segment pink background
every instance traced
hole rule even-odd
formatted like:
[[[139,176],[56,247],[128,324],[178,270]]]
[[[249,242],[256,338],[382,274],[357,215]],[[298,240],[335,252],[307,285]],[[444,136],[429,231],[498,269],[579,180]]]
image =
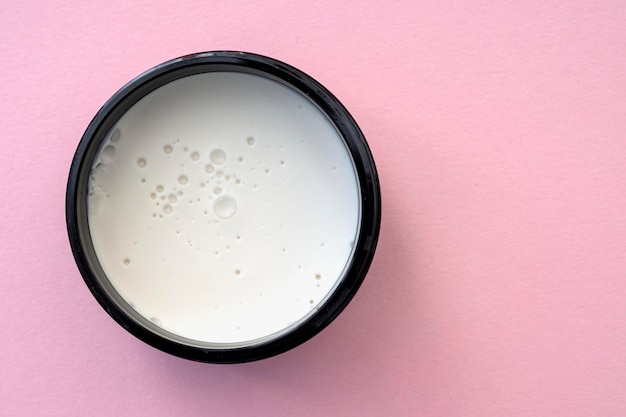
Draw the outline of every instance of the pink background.
[[[2,185],[0,308],[0,414],[8,416],[427,416],[626,416],[626,4],[622,1],[557,2],[549,1],[382,2],[210,1],[98,2],[4,1],[0,18],[1,133],[0,174]],[[370,272],[357,297],[329,328],[307,343],[283,355],[257,363],[229,366],[196,363],[169,356],[141,343],[112,321],[92,298],[74,265],[65,230],[64,195],[69,164],[83,131],[104,101],[132,77],[165,60],[189,53],[217,49],[248,50],[281,59],[316,77],[341,99],[361,125],[377,160],[383,191],[383,225],[379,249]]]

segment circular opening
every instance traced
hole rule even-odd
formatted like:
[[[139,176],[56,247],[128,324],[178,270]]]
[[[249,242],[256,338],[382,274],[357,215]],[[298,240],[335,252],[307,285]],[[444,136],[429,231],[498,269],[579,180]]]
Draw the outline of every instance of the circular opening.
[[[344,107],[321,84],[286,64],[258,55],[233,52],[211,52],[184,57],[160,65],[133,80],[110,99],[92,121],[79,144],[70,173],[67,196],[67,226],[75,258],[85,282],[108,313],[134,335],[160,349],[185,358],[220,363],[255,360],[281,353],[310,338],[331,322],[355,294],[371,262],[380,228],[380,192],[374,164],[363,135]]]

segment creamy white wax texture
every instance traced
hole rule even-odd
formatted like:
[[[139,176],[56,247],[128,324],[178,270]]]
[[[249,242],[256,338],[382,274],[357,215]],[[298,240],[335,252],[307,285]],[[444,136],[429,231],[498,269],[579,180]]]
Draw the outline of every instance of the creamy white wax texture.
[[[352,159],[336,129],[318,108],[301,95],[275,81],[258,76],[234,72],[213,72],[184,77],[157,89],[134,105],[115,125],[94,160],[89,183],[89,227],[97,257],[108,278],[122,297],[141,315],[171,333],[206,343],[242,343],[280,332],[313,312],[336,285],[351,257],[359,225],[360,195]]]

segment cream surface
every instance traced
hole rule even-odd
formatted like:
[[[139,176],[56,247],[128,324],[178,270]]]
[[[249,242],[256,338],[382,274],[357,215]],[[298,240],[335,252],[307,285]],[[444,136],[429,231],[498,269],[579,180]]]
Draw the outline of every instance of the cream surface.
[[[89,185],[89,227],[96,252],[103,269],[118,292],[137,312],[169,332],[205,343],[242,343],[280,332],[313,312],[337,284],[352,253],[359,222],[360,197],[353,163],[336,129],[311,102],[299,94],[272,80],[241,73],[218,72],[190,76],[165,85],[142,99],[122,117],[100,149],[92,168]]]

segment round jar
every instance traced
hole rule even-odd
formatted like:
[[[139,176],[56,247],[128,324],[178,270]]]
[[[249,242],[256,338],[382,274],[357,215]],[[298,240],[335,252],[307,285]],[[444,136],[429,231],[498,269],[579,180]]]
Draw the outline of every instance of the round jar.
[[[238,52],[207,52],[174,59],[141,74],[113,95],[92,120],[78,146],[69,174],[66,207],[68,233],[76,263],[89,289],[108,314],[132,334],[156,348],[184,358],[213,363],[247,362],[279,354],[308,340],[330,323],[347,306],[362,282],[373,258],[380,227],[380,190],[375,165],[364,137],[349,113],[329,91],[306,74],[286,64],[264,56]]]

